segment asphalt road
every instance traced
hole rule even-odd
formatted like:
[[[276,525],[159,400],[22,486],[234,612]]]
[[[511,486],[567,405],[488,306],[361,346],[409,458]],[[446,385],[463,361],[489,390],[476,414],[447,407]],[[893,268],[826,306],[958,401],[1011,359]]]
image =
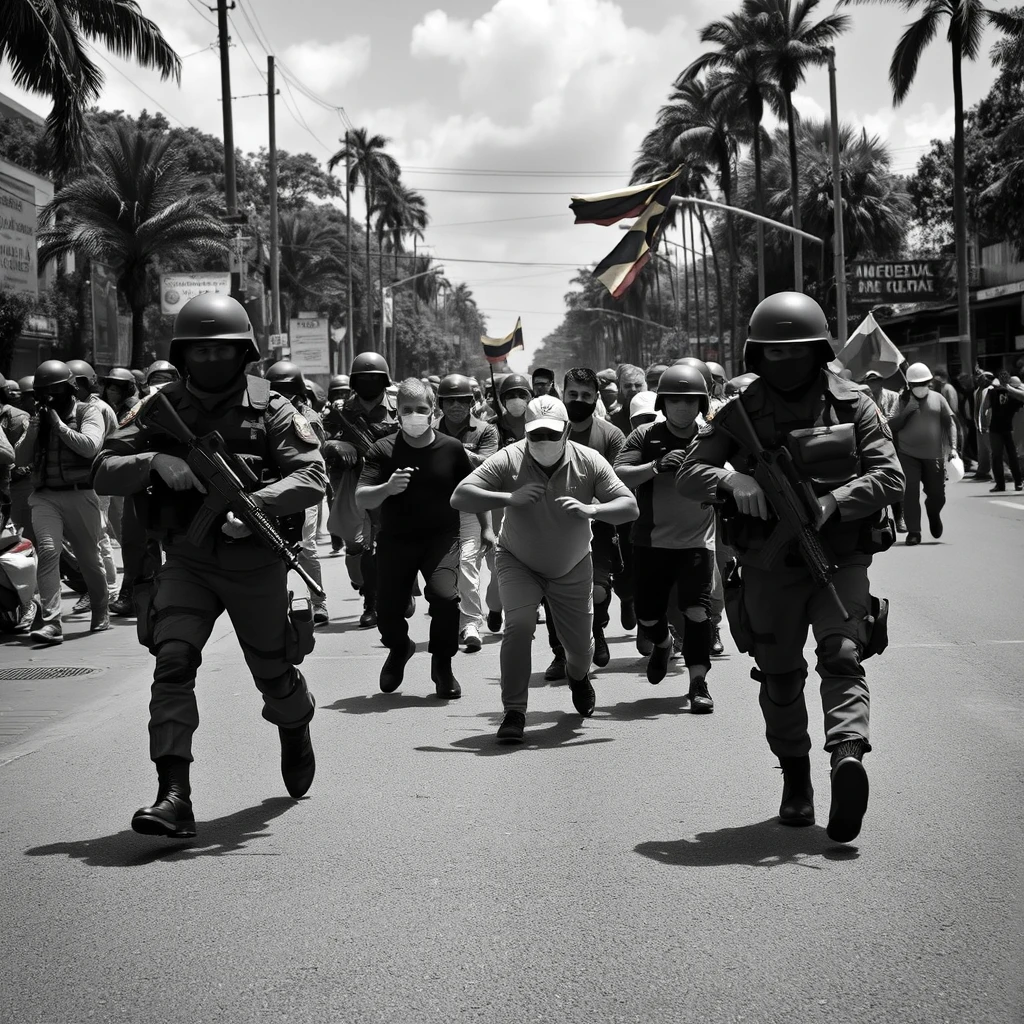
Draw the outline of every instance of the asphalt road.
[[[572,711],[567,688],[536,683],[523,748],[499,747],[498,637],[455,662],[466,696],[446,705],[434,698],[426,653],[412,660],[404,688],[389,697],[376,691],[382,652],[376,632],[359,631],[341,559],[324,559],[334,618],[305,667],[320,708],[313,724],[319,772],[308,799],[291,801],[279,781],[277,733],[259,717],[259,703],[225,619],[207,649],[199,686],[202,717],[193,776],[198,839],[180,843],[138,836],[129,829],[130,813],[156,793],[146,734],[150,658],[135,646],[133,625],[42,652],[17,644],[0,647],[0,669],[88,666],[98,671],[71,679],[0,681],[0,915],[0,1017],[6,1022],[451,1022],[811,1022],[1002,1024],[1023,1020],[1024,620],[1024,496],[989,496],[986,484],[953,488],[942,542],[896,548],[876,561],[874,591],[892,599],[890,650],[868,665],[873,701],[870,811],[856,845],[836,847],[819,827],[791,830],[775,824],[781,782],[765,743],[749,661],[734,654],[716,664],[709,680],[717,710],[709,717],[682,712],[685,675],[677,666],[658,689],[648,685],[631,639],[611,628],[612,663],[595,677],[599,710],[586,722]],[[818,819],[827,820],[828,782],[818,700],[810,688]],[[420,607],[412,631],[423,652],[427,624]],[[548,663],[542,629],[535,646],[535,669]]]

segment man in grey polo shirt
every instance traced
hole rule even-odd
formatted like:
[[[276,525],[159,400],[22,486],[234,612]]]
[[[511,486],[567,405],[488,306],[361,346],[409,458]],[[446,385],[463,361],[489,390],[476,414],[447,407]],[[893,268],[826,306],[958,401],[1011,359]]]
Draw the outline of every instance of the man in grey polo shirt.
[[[500,450],[459,484],[450,502],[460,511],[477,513],[503,507],[505,511],[497,546],[496,568],[505,621],[501,652],[501,688],[505,713],[497,738],[520,742],[523,738],[537,606],[546,598],[566,659],[566,668],[574,706],[584,718],[592,714],[597,700],[588,675],[593,654],[593,570],[591,558],[591,519],[618,525],[638,518],[637,501],[598,452],[568,440],[569,420],[564,403],[550,396],[541,396],[530,401],[525,418],[526,437]]]

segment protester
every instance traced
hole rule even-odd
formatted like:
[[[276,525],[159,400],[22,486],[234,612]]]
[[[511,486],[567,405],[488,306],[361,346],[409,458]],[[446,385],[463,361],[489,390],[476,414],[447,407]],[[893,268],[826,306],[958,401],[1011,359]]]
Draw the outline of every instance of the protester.
[[[666,363],[656,363],[647,368],[645,375],[646,386],[648,390],[656,391],[658,382],[662,373],[668,368]]]
[[[181,377],[176,367],[169,360],[156,360],[151,363],[146,372],[146,384],[150,391],[156,391],[175,381],[179,381]]]
[[[991,452],[989,428],[985,414],[987,393],[995,378],[993,373],[983,370],[976,365],[973,378],[974,389],[972,393],[972,419],[976,442],[977,469],[973,478],[976,483],[991,479]]]
[[[374,443],[365,455],[355,497],[359,509],[381,509],[381,523],[377,546],[377,618],[382,642],[389,652],[379,677],[380,690],[388,694],[402,685],[406,665],[417,649],[409,636],[405,614],[418,572],[427,580],[424,594],[429,605],[431,673],[437,696],[445,700],[461,697],[461,687],[452,670],[452,660],[459,647],[459,598],[460,518],[450,502],[457,485],[473,470],[462,443],[433,429],[434,397],[432,389],[411,377],[400,384],[396,410],[401,431]]]
[[[665,420],[640,427],[631,433],[614,466],[619,478],[637,494],[639,517],[632,526],[637,617],[642,634],[654,645],[647,666],[647,680],[656,685],[666,676],[672,651],[668,617],[670,596],[674,590],[676,603],[684,615],[683,653],[689,676],[689,706],[692,713],[711,713],[715,708],[705,680],[711,666],[711,611],[715,550],[715,517],[712,509],[679,494],[674,487],[674,476],[698,434],[697,418],[708,410],[709,397],[705,378],[695,366],[681,365],[668,368],[659,380],[655,409],[664,413]]]
[[[624,436],[628,436],[631,429],[630,425],[631,403],[635,396],[648,390],[646,383],[644,371],[639,367],[632,364],[624,363],[619,366],[617,383],[618,387],[619,410],[610,417],[611,422],[621,430]]]
[[[544,367],[533,370],[532,375],[532,395],[537,396],[550,394],[557,398],[558,394],[557,389],[554,382],[555,378],[554,371]]]
[[[12,384],[17,387],[16,383],[5,378],[0,373],[0,428],[11,447],[12,455],[11,461],[0,468],[0,522],[5,523],[9,518],[17,526],[23,526],[27,517],[27,492],[20,500],[19,508],[15,511],[13,493],[24,479],[30,492],[29,468],[18,470],[15,464],[14,454],[22,439],[27,433],[30,421],[30,416],[12,402]]]
[[[872,398],[879,410],[883,421],[888,421],[897,410],[899,405],[900,393],[884,386],[885,379],[879,371],[870,370],[865,374],[862,382],[867,386]]]
[[[914,363],[906,371],[908,387],[900,396],[899,407],[889,420],[888,425],[894,437],[906,483],[903,505],[903,517],[907,528],[906,546],[921,544],[921,512],[920,493],[922,485],[925,493],[925,506],[931,535],[938,540],[943,534],[941,511],[945,503],[945,462],[957,453],[958,443],[955,417],[942,395],[931,388],[932,376],[930,369],[924,363]]]
[[[460,633],[459,640],[469,654],[482,648],[481,633],[484,617],[480,588],[480,576],[485,557],[494,547],[494,535],[488,514],[460,513],[460,558],[459,565]],[[441,415],[436,427],[439,433],[455,438],[463,444],[472,467],[479,466],[498,450],[500,444],[497,429],[492,425],[481,421],[473,414],[474,394],[472,379],[460,374],[451,374],[442,379],[438,393],[438,403]]]
[[[713,361],[704,361],[712,377],[712,383],[709,389],[709,408],[705,418],[712,417],[726,402],[725,388],[727,381],[726,371],[720,363]]]
[[[630,433],[641,426],[652,423],[664,418],[663,414],[659,414],[656,406],[657,402],[657,396],[655,392],[644,391],[636,395],[632,400],[630,408]]]
[[[1024,405],[1024,389],[1013,385],[1008,371],[1002,370],[986,394],[986,406],[983,414],[988,424],[991,450],[992,470],[995,483],[989,492],[996,493],[1005,491],[1004,454],[1013,479],[1015,490],[1020,491],[1024,488],[1019,460],[1013,433],[1013,419]]]
[[[593,652],[593,577],[590,551],[592,519],[616,524],[637,518],[637,502],[599,453],[567,439],[570,427],[566,406],[549,395],[531,400],[527,412],[527,438],[505,447],[461,482],[452,498],[453,507],[470,513],[505,508],[497,552],[496,564],[505,623],[501,652],[501,683],[504,714],[497,738],[514,742],[523,740],[531,666],[531,646],[537,623],[537,607],[546,597],[558,636],[565,650],[568,681],[575,709],[586,718],[594,712],[596,697],[589,675]]]

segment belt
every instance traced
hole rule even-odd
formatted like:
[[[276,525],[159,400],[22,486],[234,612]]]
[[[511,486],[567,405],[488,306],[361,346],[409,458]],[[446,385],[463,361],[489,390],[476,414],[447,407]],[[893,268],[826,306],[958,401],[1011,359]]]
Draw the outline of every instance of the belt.
[[[43,485],[37,488],[37,490],[68,491],[77,490],[94,490],[93,485],[89,483],[81,483],[77,484],[57,485]]]

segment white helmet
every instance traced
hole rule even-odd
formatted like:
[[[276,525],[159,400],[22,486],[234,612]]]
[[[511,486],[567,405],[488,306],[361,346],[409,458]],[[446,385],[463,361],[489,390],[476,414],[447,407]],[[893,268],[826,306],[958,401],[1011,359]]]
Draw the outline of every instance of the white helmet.
[[[930,383],[934,376],[927,365],[922,362],[917,362],[909,366],[906,375],[907,382],[911,385],[922,385]]]

